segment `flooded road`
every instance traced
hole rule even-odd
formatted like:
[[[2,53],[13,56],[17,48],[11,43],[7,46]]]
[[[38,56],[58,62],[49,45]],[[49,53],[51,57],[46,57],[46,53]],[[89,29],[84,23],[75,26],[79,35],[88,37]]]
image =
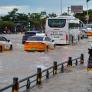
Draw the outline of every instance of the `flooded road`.
[[[38,65],[39,65],[43,66],[48,67],[52,65],[53,65],[53,61],[57,61],[59,63],[63,62],[69,59],[67,58],[70,57],[74,57],[72,58],[79,57],[81,53],[84,53],[85,57],[85,62],[86,62],[88,57],[88,53],[87,49],[90,48],[90,44],[92,43],[91,41],[91,37],[90,39],[84,39],[80,41],[77,45],[73,45],[57,46],[56,47],[54,50],[48,50],[50,51],[46,53],[42,52],[25,52],[23,49],[23,45],[21,44],[22,42],[22,35],[20,34],[14,34],[16,35],[9,34],[11,35],[6,35],[4,36],[8,38],[12,41],[13,45],[13,51],[8,51],[0,53],[0,88],[1,88],[8,85],[12,83],[13,76],[14,77],[18,77],[19,79],[19,80],[26,77],[31,75],[35,73]]]

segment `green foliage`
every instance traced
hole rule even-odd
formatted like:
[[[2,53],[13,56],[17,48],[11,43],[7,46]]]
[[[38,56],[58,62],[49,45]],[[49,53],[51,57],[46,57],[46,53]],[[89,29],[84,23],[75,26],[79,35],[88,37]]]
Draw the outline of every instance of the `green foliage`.
[[[17,13],[18,9],[16,8],[15,8],[10,12],[7,13],[9,14],[1,17],[1,18],[4,23],[2,24],[3,26],[1,27],[6,27],[4,26],[10,27],[11,20],[12,22],[15,26],[20,25],[21,28],[26,27],[26,28],[30,27],[28,26],[30,21],[30,25],[32,29],[34,28],[38,30],[43,30],[45,26],[46,16],[44,18],[43,13],[31,13],[33,14],[28,13],[28,15],[27,15],[23,13]],[[8,23],[10,24],[5,23],[5,21],[10,21]],[[52,16],[56,16],[57,15],[53,13]],[[11,26],[13,26],[12,23]]]
[[[68,15],[69,17],[69,14],[65,12],[61,15],[67,16]]]
[[[83,13],[76,13],[75,16],[76,17],[78,18],[85,23],[88,21],[86,19],[87,11],[83,11]],[[90,10],[92,9],[88,10],[89,18],[89,23],[92,23],[92,10]]]
[[[54,13],[52,13],[48,15],[50,16],[48,17],[54,17],[58,16]]]
[[[34,13],[30,15],[31,24],[32,28],[34,28],[38,30],[40,30],[44,29],[45,22],[46,18],[42,18],[42,15],[39,13]]]
[[[15,8],[10,12],[7,13],[12,17],[15,15],[18,10],[19,9]]]
[[[13,22],[9,21],[0,21],[0,28],[4,29],[6,27],[9,29],[14,28],[15,24]]]

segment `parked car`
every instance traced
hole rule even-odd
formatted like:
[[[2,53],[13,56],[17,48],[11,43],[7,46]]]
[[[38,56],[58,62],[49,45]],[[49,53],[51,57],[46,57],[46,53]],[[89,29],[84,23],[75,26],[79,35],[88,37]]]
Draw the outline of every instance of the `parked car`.
[[[44,36],[33,36],[31,37],[30,35],[29,37],[26,41],[24,45],[24,50],[27,51],[48,51],[48,49],[54,49],[55,48],[55,44],[54,41],[49,38],[50,37]]]
[[[25,32],[22,38],[22,43],[23,45],[29,36],[33,36],[38,35],[36,36],[40,35],[38,36],[43,35],[44,35],[46,34],[39,31],[28,31],[26,32]]]
[[[0,49],[1,51],[8,50],[12,50],[13,48],[11,41],[6,38],[7,37],[1,36],[0,37]]]

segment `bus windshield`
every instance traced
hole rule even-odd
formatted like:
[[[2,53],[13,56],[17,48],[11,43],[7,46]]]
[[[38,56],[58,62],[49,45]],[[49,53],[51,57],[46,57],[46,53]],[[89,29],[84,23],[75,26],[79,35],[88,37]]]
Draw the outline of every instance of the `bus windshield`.
[[[64,27],[66,23],[66,19],[48,19],[48,25],[49,27],[62,28]]]

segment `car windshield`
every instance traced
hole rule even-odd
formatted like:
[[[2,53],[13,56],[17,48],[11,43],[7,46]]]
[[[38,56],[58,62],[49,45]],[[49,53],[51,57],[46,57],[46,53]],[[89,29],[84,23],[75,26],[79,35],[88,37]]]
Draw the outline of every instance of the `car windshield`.
[[[36,34],[36,32],[25,32],[25,35],[30,36],[32,36]]]
[[[0,37],[0,41],[6,41],[8,40],[4,37]]]
[[[43,41],[43,37],[29,37],[28,40],[33,41]]]
[[[38,31],[32,31],[34,32],[31,31],[29,32],[25,32],[25,35],[28,36],[33,36],[37,34],[35,33],[42,33]]]

